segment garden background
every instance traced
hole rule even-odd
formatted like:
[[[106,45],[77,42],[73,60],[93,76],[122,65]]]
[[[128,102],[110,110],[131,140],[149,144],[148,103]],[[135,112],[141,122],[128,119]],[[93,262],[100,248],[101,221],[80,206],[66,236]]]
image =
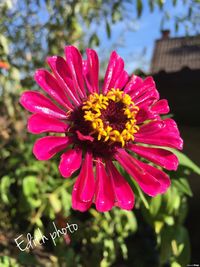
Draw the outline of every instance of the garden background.
[[[99,213],[93,208],[83,213],[71,209],[71,192],[74,179],[62,179],[57,169],[57,158],[47,162],[36,161],[32,153],[32,147],[36,137],[26,131],[26,122],[28,115],[19,104],[20,94],[27,89],[38,89],[32,77],[36,68],[46,67],[45,58],[50,55],[62,55],[64,46],[71,44],[76,46],[84,53],[86,47],[96,49],[101,57],[101,78],[106,68],[106,63],[111,51],[116,50],[125,60],[129,72],[145,76],[151,73],[150,64],[155,38],[159,39],[161,30],[170,29],[173,36],[197,36],[200,32],[200,1],[196,0],[115,0],[111,1],[95,0],[78,1],[52,0],[0,0],[0,189],[0,267],[34,266],[93,267],[98,266],[129,267],[187,266],[187,264],[200,264],[199,251],[200,247],[199,236],[199,218],[200,174],[199,161],[200,131],[199,112],[196,116],[191,115],[191,123],[184,121],[184,117],[188,117],[188,113],[182,113],[182,119],[177,118],[185,144],[184,153],[176,152],[180,160],[180,166],[177,172],[170,172],[172,186],[164,195],[151,198],[143,194],[139,187],[125,174],[136,194],[136,203],[133,211],[125,211],[115,208],[110,212]],[[60,228],[65,227],[67,222],[78,224],[78,230],[74,233],[56,239],[56,246],[50,241],[41,246],[37,246],[29,251],[20,251],[13,240],[23,233],[25,239],[27,233],[38,236],[38,227],[45,236],[53,230],[52,221]],[[188,96],[192,99],[194,90],[188,89]],[[194,103],[188,102],[188,107],[192,107]],[[200,54],[200,43],[196,48]],[[200,79],[196,83],[200,87]]]

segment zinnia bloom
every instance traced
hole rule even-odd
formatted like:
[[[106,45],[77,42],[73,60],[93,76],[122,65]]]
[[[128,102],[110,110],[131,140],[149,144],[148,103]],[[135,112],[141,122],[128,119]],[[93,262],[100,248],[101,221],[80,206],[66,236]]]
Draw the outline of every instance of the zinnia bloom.
[[[130,76],[124,69],[124,63],[121,57],[114,51],[110,57],[103,85],[99,87],[98,75],[99,71],[99,61],[96,52],[91,49],[86,49],[87,59],[83,60],[79,51],[74,46],[66,46],[65,51],[66,60],[58,56],[49,57],[47,61],[53,73],[43,69],[36,70],[35,79],[39,86],[50,96],[48,97],[36,91],[27,91],[22,94],[20,102],[24,108],[33,113],[28,122],[28,131],[34,134],[39,134],[47,132],[60,134],[56,136],[46,136],[38,139],[34,145],[33,152],[38,160],[49,160],[57,153],[63,151],[61,157],[59,168],[61,175],[66,178],[70,177],[74,172],[81,169],[74,185],[72,195],[72,208],[85,212],[94,202],[98,211],[104,212],[109,210],[115,205],[123,209],[130,210],[134,205],[134,195],[130,186],[115,166],[114,162],[118,162],[125,170],[138,184],[147,195],[152,196],[164,193],[170,185],[170,178],[162,171],[160,167],[170,170],[176,170],[178,165],[178,158],[172,153],[162,147],[181,149],[183,144],[175,121],[171,119],[162,119],[160,115],[169,113],[167,99],[159,100],[159,95],[152,77],[148,77],[144,80],[135,75]],[[151,161],[151,165],[136,158],[135,153],[146,160]]]

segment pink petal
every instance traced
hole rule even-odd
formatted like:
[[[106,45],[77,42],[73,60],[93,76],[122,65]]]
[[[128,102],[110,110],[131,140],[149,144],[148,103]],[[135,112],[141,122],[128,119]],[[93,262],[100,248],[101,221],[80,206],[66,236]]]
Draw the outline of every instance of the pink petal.
[[[90,77],[88,64],[87,60],[83,60],[82,65],[83,63],[82,69],[83,67],[83,73],[87,88],[87,90],[90,92],[88,93],[93,93],[94,90],[90,81]]]
[[[117,79],[122,72],[124,68],[124,62],[122,58],[114,51],[111,54],[108,65],[105,76],[104,81],[103,87],[102,91],[104,95],[105,94],[112,88],[114,88],[115,83]]]
[[[86,93],[84,87],[84,83],[82,69],[82,57],[80,53],[76,47],[72,46],[66,46],[65,49],[66,60],[69,67],[71,71],[72,77],[74,83],[74,87],[77,88],[79,93],[81,97],[82,98],[86,97]]]
[[[147,77],[143,82],[140,89],[138,91],[140,92],[131,92],[129,93],[132,98],[132,99],[136,105],[140,106],[149,105],[153,103],[154,101],[159,99],[159,94],[155,86],[155,83],[152,77]]]
[[[91,94],[95,92],[98,93],[99,91],[98,83],[99,67],[99,63],[98,56],[94,50],[90,49],[86,49],[87,59],[88,60],[84,61],[83,66],[84,78],[85,76],[86,83]]]
[[[137,98],[138,99],[147,91],[152,91],[157,95],[158,93],[155,87],[155,83],[152,77],[148,77],[144,80],[141,78],[135,75],[133,75],[130,80],[127,84],[124,90],[124,91],[132,96],[134,102]]]
[[[66,62],[62,57],[57,56],[47,57],[47,61],[49,65],[57,79],[60,86],[60,87],[64,88],[67,94],[75,104],[75,105],[79,105],[80,103],[79,97],[74,86],[71,74],[71,71]]]
[[[65,148],[70,144],[71,144],[71,140],[67,137],[55,136],[48,136],[40,138],[36,141],[33,148],[33,152],[35,156],[38,160],[47,160],[51,158],[57,153],[64,149]]]
[[[168,105],[168,101],[166,99],[162,99],[158,101],[151,107],[151,111],[154,112],[158,114],[165,114],[169,113],[170,110]]]
[[[79,192],[80,194],[80,199],[84,202],[92,201],[94,196],[95,188],[95,181],[94,177],[93,170],[92,154],[89,152],[87,152],[85,158],[85,160],[82,172],[83,177],[81,187]]]
[[[136,105],[139,106],[140,110],[138,114],[139,119],[137,119],[141,122],[148,118],[149,115],[150,117],[151,118],[156,117],[156,113],[153,117],[150,111],[150,109],[151,105],[155,103],[159,98],[159,94],[157,90],[156,91],[155,83],[152,77],[148,77],[143,81],[140,77],[133,75],[125,87],[124,92],[129,94]],[[142,120],[141,114],[144,118]]]
[[[142,78],[138,77],[140,76],[132,75],[129,81],[126,85],[124,91],[124,92],[130,94],[128,93],[132,93],[133,96],[133,92],[135,97],[139,94],[142,87],[140,86],[144,83],[143,82]]]
[[[145,95],[146,100],[145,98],[144,101],[142,101],[138,103],[137,104],[137,105],[141,111],[141,109],[146,109],[150,110],[151,106],[158,100],[153,96],[152,98],[148,93],[148,91]],[[153,91],[152,94],[154,94]]]
[[[178,166],[178,158],[171,152],[167,150],[158,148],[153,148],[135,145],[133,144],[129,144],[128,147],[128,149],[149,160],[156,164],[157,164],[169,170],[176,170]]]
[[[66,119],[67,117],[66,112],[65,112],[56,106],[53,102],[43,95],[41,93],[33,91],[26,91],[21,95],[20,102],[23,107],[29,111],[35,113],[44,114],[50,117],[52,117],[60,119]]]
[[[156,113],[151,111],[151,106],[147,106],[140,108],[136,116],[137,125],[138,124],[140,124],[147,120],[150,120],[155,119],[160,120],[160,116]]]
[[[183,147],[183,141],[180,136],[177,126],[174,120],[170,119],[166,119],[161,122],[151,122],[144,126],[140,127],[139,131],[135,135],[135,141],[138,142],[148,144],[170,147],[180,149],[184,148]],[[155,131],[153,130],[154,128],[155,126]]]
[[[73,107],[72,105],[66,96],[64,90],[59,85],[55,78],[47,71],[42,69],[38,69],[40,70],[37,70],[34,77],[39,86],[46,92],[54,99],[60,104],[68,109],[73,109]]]
[[[136,160],[137,164],[150,175],[160,183],[160,193],[162,194],[166,192],[169,187],[170,187],[171,183],[170,179],[168,175],[162,171],[148,164],[142,162],[138,160]]]
[[[76,131],[78,139],[82,141],[89,141],[93,142],[94,139],[95,138],[89,135],[84,135],[79,131],[78,130]]]
[[[119,89],[123,89],[123,88],[126,84],[129,78],[129,76],[127,72],[126,71],[122,71],[122,72],[119,76],[115,81],[112,87],[115,88]]]
[[[123,209],[130,210],[133,208],[134,204],[134,195],[132,190],[130,186],[123,176],[120,174],[112,162],[113,161],[107,161],[106,165],[108,172],[108,174],[111,178],[114,190],[117,203],[118,206]]]
[[[111,210],[114,205],[115,199],[111,177],[107,175],[105,168],[103,164],[100,160],[97,160],[96,165],[96,177],[97,181],[96,192],[96,201],[95,199],[96,209],[100,212],[105,212]]]
[[[74,149],[70,149],[61,156],[61,160],[59,166],[59,170],[62,176],[66,178],[69,178],[74,172],[80,168],[82,159],[82,150],[81,150],[78,148]]]
[[[170,183],[169,177],[163,172],[147,164],[143,163],[138,160],[134,158],[124,150],[123,149],[119,149],[115,156],[115,158],[130,175],[134,178],[141,188],[145,193],[151,196],[155,196],[158,194],[164,193],[167,189],[169,187]]]
[[[32,115],[31,115],[28,121],[28,131],[34,134],[38,134],[46,132],[57,132],[62,133],[66,132],[69,126],[65,123],[57,119],[52,118],[39,114],[34,114]]]
[[[155,119],[160,120],[160,114],[166,114],[169,112],[169,108],[167,100],[163,99],[153,103],[153,106],[152,103],[152,99],[148,100],[150,101],[142,102],[144,103],[140,104],[140,108],[137,114],[136,118],[138,125],[146,120]]]
[[[82,212],[83,212],[87,211],[90,207],[92,203],[92,201],[84,202],[80,200],[79,188],[81,187],[82,181],[84,179],[83,177],[79,175],[79,176],[76,181],[73,188],[72,195],[72,207],[74,210],[78,210]]]
[[[84,162],[82,166],[81,171],[77,179],[73,188],[72,197],[72,208],[80,211],[85,211],[91,206],[94,195],[95,187],[95,181],[93,173],[93,171],[92,154],[88,152],[87,151]]]
[[[138,133],[138,137],[143,136],[141,137],[146,136],[150,136],[155,134],[161,131],[164,126],[165,128],[165,124],[163,120],[156,120],[158,121],[154,121],[141,125],[143,126],[140,126]]]

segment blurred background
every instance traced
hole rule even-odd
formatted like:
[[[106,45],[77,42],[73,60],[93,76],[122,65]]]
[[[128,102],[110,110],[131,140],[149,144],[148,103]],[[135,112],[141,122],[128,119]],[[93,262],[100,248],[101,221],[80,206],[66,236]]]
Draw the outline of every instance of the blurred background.
[[[115,0],[111,1],[97,0],[76,1],[64,0],[0,0],[0,202],[0,267],[34,266],[93,267],[99,266],[128,267],[151,267],[168,266],[177,267],[200,263],[199,251],[200,247],[199,235],[200,167],[200,121],[199,117],[200,111],[200,0]],[[48,55],[63,55],[63,47],[70,44],[77,46],[84,55],[85,48],[89,47],[97,50],[101,63],[100,77],[102,80],[110,53],[114,49],[124,58],[129,74],[135,73],[143,77],[153,75],[162,98],[168,98],[171,109],[171,114],[178,123],[185,143],[183,153],[177,152],[180,162],[178,171],[169,173],[173,184],[166,194],[152,198],[147,197],[127,176],[136,196],[135,210],[128,212],[115,208],[110,212],[100,214],[93,207],[86,213],[71,210],[71,192],[74,178],[67,180],[62,179],[57,169],[58,157],[46,163],[37,161],[32,154],[32,147],[36,137],[27,133],[26,124],[28,114],[19,104],[19,95],[26,89],[38,90],[33,78],[34,71],[41,67],[47,68],[45,60]],[[54,230],[51,222],[55,222],[58,228],[66,227],[66,223],[77,223],[79,228],[75,233],[63,236],[56,240],[56,247],[50,240],[29,250],[20,251],[13,240],[23,233],[24,241],[29,233],[39,240],[38,227],[45,236]]]

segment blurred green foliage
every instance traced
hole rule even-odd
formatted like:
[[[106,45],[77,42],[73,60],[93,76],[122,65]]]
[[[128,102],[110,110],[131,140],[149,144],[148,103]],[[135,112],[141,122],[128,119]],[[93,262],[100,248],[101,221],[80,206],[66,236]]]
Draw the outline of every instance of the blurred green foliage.
[[[200,175],[200,169],[188,158],[180,152],[176,152],[180,160],[180,165],[178,171],[169,173],[173,184],[166,194],[152,198],[145,195],[131,178],[118,166],[119,170],[127,179],[135,192],[136,198],[135,210],[128,212],[115,208],[110,212],[102,214],[91,208],[86,214],[71,210],[71,192],[75,176],[67,180],[61,178],[57,168],[58,158],[47,162],[36,161],[32,153],[32,146],[37,136],[27,134],[25,127],[28,114],[22,109],[18,103],[20,93],[27,88],[34,89],[32,74],[35,69],[44,65],[44,59],[47,54],[62,54],[63,46],[67,44],[75,44],[82,50],[87,46],[98,46],[101,41],[93,28],[93,24],[104,23],[107,36],[110,37],[112,33],[111,25],[125,18],[128,1],[91,1],[53,1],[49,0],[43,1],[29,0],[17,1],[16,5],[14,1],[8,0],[0,3],[0,61],[8,64],[7,68],[0,68],[0,178],[0,266],[4,267],[31,266],[66,266],[70,267],[81,266],[99,266],[103,267],[110,266],[153,266],[186,266],[190,258],[190,247],[187,229],[183,227],[188,208],[187,198],[193,196],[188,181],[188,177],[192,171]],[[52,231],[52,224],[53,220],[60,229],[68,223],[78,223],[79,228],[76,233],[58,239],[56,247],[49,240],[44,246],[37,246],[33,250],[21,252],[16,246],[14,239],[23,234],[25,238],[28,232],[36,238],[38,227],[45,236]],[[140,16],[143,10],[143,1],[134,1],[135,13]],[[151,10],[157,5],[162,9],[164,1],[151,1],[149,3]]]

